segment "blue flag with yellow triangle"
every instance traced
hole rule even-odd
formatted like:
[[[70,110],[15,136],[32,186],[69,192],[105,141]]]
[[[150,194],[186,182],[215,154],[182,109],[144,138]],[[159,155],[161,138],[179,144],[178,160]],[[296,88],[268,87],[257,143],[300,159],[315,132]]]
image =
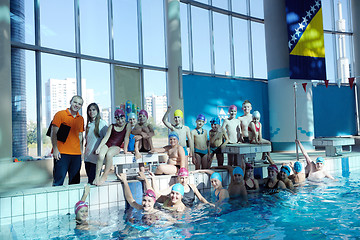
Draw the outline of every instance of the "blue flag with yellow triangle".
[[[326,80],[325,57],[325,53],[324,38],[322,13],[321,0],[286,0],[286,16],[288,35],[289,62],[290,74],[290,79]]]

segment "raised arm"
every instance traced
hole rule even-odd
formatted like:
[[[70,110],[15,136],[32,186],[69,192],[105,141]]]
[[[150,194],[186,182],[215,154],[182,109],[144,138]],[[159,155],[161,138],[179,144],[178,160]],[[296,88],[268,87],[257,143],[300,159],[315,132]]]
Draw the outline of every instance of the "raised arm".
[[[124,189],[125,197],[128,203],[134,208],[139,209],[137,210],[142,210],[143,208],[140,204],[136,203],[136,201],[134,199],[129,186],[126,175],[125,173],[121,173],[120,175],[118,174],[117,173],[117,177],[122,181],[124,185]]]
[[[162,121],[166,127],[170,129],[172,131],[174,131],[174,128],[168,120],[168,117],[171,110],[172,106],[168,106],[168,108],[162,119]]]
[[[84,187],[83,195],[82,196],[81,201],[84,201],[84,203],[87,197],[90,192],[90,185],[88,184],[87,183]]]
[[[299,140],[295,140],[295,144],[296,142],[300,148],[300,149],[306,160],[308,165],[310,166],[312,161],[311,160],[311,159],[308,154],[306,150],[305,150],[303,146]]]

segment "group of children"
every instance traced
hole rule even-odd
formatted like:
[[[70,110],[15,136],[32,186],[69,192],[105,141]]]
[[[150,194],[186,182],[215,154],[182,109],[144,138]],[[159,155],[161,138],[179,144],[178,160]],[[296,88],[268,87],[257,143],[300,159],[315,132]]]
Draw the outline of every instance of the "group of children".
[[[233,105],[229,107],[229,116],[221,126],[220,119],[216,117],[210,120],[211,126],[208,139],[207,132],[203,127],[206,122],[205,116],[201,114],[197,116],[195,129],[191,131],[188,127],[183,125],[183,114],[181,110],[176,110],[174,114],[174,123],[172,124],[166,121],[171,110],[170,105],[163,118],[164,124],[172,131],[169,135],[169,145],[161,148],[154,148],[152,141],[154,134],[154,127],[147,122],[148,116],[146,110],[141,110],[138,115],[138,122],[135,114],[131,113],[128,117],[129,121],[125,122],[125,113],[121,110],[115,110],[116,123],[111,125],[106,132],[106,124],[100,119],[98,109],[96,104],[89,105],[87,113],[88,117],[86,132],[86,146],[96,150],[87,150],[86,153],[98,155],[96,165],[96,173],[92,179],[94,184],[102,184],[105,180],[112,164],[112,157],[119,153],[122,148],[125,153],[134,152],[135,159],[141,157],[140,152],[166,152],[169,158],[167,163],[159,165],[154,174],[149,172],[150,182],[145,176],[143,166],[140,164],[139,179],[144,181],[145,189],[141,205],[135,201],[129,187],[126,174],[117,175],[118,179],[123,182],[125,198],[132,207],[142,211],[145,224],[149,226],[161,218],[166,218],[170,223],[174,220],[170,215],[164,214],[164,210],[172,212],[181,212],[192,206],[196,198],[203,203],[214,207],[218,206],[230,198],[239,198],[246,204],[249,193],[257,192],[261,189],[268,194],[274,194],[282,190],[293,192],[294,187],[304,182],[306,178],[312,181],[318,181],[325,177],[335,179],[324,170],[324,161],[322,157],[317,158],[314,164],[300,142],[296,140],[308,164],[304,170],[300,161],[281,166],[280,171],[275,164],[270,164],[267,169],[268,177],[264,179],[255,179],[254,174],[254,166],[244,161],[228,154],[228,165],[223,167],[224,159],[222,151],[226,144],[237,143],[251,143],[255,144],[270,143],[261,137],[260,114],[256,111],[251,114],[251,104],[248,100],[241,105],[244,112],[243,116],[236,118],[237,108]],[[195,185],[189,183],[189,176],[187,156],[192,156],[196,168],[194,172],[203,172],[210,175],[210,180],[214,190],[209,201],[202,195]],[[82,199],[75,206],[77,229],[88,229],[89,224],[86,219],[88,215],[88,204],[84,201],[89,193],[89,185],[86,185]],[[177,175],[177,182],[166,189],[160,190],[155,181],[155,175],[166,174]],[[220,173],[210,169],[212,158],[216,155],[218,162],[218,166],[211,169],[227,169],[231,176],[230,184],[227,189],[223,187],[222,177]],[[264,157],[271,163],[273,163],[269,153],[265,153]],[[101,168],[105,159],[105,172],[100,176]],[[190,144],[190,153],[187,152],[187,139]],[[157,202],[163,203],[161,207],[157,206]],[[96,138],[100,143],[92,142]]]

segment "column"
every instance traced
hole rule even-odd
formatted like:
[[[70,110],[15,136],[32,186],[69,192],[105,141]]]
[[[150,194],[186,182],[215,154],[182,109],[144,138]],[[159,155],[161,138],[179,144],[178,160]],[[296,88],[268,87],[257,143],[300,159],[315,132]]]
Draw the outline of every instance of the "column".
[[[289,78],[289,57],[286,19],[285,0],[265,0],[264,5],[265,33],[266,43],[266,50],[268,73],[269,112],[270,126],[270,140],[273,142],[273,151],[282,151],[295,150],[295,111],[294,88],[294,81],[298,85],[296,93],[297,109],[297,132],[299,140],[309,147],[314,136],[313,110],[311,82],[306,80],[295,80]],[[301,83],[306,82],[308,83],[306,94],[303,89]]]
[[[179,0],[166,0],[166,15],[167,37],[167,58],[168,64],[167,87],[167,91],[168,101],[169,105],[173,106],[173,110],[178,109],[184,110],[183,98],[182,79],[182,74],[181,69],[182,65],[181,42],[180,14],[180,5]]]

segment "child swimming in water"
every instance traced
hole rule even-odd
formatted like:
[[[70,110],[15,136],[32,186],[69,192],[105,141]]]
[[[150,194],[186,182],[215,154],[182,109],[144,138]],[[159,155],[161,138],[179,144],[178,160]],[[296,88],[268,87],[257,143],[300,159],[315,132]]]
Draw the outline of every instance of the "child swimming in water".
[[[89,224],[87,220],[88,216],[88,204],[89,203],[85,202],[87,197],[90,192],[90,184],[89,186],[88,184],[84,186],[84,189],[83,194],[81,200],[76,203],[74,209],[75,213],[76,225],[76,229],[83,230],[89,230]]]
[[[278,176],[280,180],[284,182],[284,183],[288,189],[293,190],[294,188],[292,181],[287,177],[290,176],[291,170],[289,166],[285,165],[284,165],[280,168],[280,172]]]
[[[292,167],[293,173],[293,174],[289,176],[289,179],[293,181],[293,183],[295,186],[300,184],[304,182],[306,180],[305,176],[305,172],[301,170],[303,170],[302,163],[298,161],[297,161],[293,164],[291,161],[290,164],[291,169]]]

